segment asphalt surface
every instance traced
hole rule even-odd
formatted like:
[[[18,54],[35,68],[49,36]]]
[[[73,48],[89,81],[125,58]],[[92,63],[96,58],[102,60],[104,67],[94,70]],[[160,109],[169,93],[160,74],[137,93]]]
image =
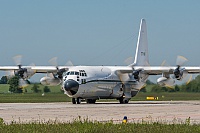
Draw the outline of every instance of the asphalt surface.
[[[120,104],[116,102],[108,103],[102,103],[90,104],[82,103],[79,105],[74,105],[70,103],[0,103],[0,116],[7,124],[13,121],[18,122],[32,122],[37,121],[44,122],[57,120],[55,121],[59,122],[71,122],[75,120],[80,118],[81,120],[88,119],[92,121],[97,121],[106,122],[112,120],[116,123],[121,123],[124,116],[128,116],[128,122],[152,122],[175,123],[184,123],[190,116],[190,122],[200,124],[200,101],[135,101],[128,104]]]

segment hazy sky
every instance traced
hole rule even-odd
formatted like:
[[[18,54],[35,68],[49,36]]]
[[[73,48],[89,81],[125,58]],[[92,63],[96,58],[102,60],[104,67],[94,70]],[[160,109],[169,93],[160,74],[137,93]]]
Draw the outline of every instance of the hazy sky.
[[[200,65],[200,17],[200,0],[170,0],[166,1],[156,0],[73,0],[0,0],[0,65],[14,65],[12,57],[19,54],[23,56],[22,64],[27,65],[34,63],[37,65],[48,65],[48,60],[53,57],[58,56],[58,65],[64,65],[69,59],[76,65],[125,65],[124,60],[130,56],[134,56],[136,45],[140,21],[141,18],[145,18],[147,23],[150,65],[160,65],[164,59],[171,65],[175,65],[176,55],[183,55],[189,59],[188,65]]]

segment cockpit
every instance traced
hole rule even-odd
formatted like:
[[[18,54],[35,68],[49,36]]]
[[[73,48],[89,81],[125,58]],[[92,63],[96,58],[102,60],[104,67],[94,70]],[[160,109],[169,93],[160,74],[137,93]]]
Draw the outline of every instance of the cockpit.
[[[71,75],[75,75],[80,76],[87,77],[87,75],[85,71],[86,70],[79,70],[79,72],[77,71],[69,71],[64,75],[66,76]]]
[[[70,71],[66,73],[66,77],[68,75],[77,75],[78,77],[79,73],[80,72],[74,71]]]

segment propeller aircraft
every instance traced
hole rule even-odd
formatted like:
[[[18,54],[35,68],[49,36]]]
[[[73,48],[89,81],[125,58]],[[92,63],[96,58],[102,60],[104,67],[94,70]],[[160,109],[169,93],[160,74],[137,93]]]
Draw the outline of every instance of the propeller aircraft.
[[[95,103],[99,99],[115,99],[119,100],[119,103],[128,103],[130,99],[136,95],[145,85],[149,75],[161,75],[161,77],[157,79],[157,83],[162,86],[172,87],[175,83],[175,80],[181,80],[185,78],[188,74],[195,74],[200,73],[200,67],[184,67],[183,64],[188,60],[182,56],[178,56],[176,66],[150,66],[148,52],[147,29],[145,19],[141,19],[140,27],[139,32],[136,50],[134,63],[127,66],[73,66],[71,62],[64,66],[58,66],[56,62],[56,58],[54,58],[49,61],[53,66],[22,66],[20,62],[21,57],[17,57],[16,62],[16,66],[0,66],[0,70],[7,71],[13,71],[15,75],[17,75],[23,80],[27,80],[36,73],[46,73],[47,76],[40,79],[41,84],[46,85],[52,86],[61,85],[62,89],[66,95],[72,98],[72,104],[80,104],[82,99],[86,100],[87,103]]]

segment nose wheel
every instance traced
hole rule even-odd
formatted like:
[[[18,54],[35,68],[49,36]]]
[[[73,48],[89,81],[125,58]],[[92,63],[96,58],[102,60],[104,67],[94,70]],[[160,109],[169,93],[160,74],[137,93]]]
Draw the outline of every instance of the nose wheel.
[[[80,104],[81,102],[81,98],[72,98],[72,104]]]

